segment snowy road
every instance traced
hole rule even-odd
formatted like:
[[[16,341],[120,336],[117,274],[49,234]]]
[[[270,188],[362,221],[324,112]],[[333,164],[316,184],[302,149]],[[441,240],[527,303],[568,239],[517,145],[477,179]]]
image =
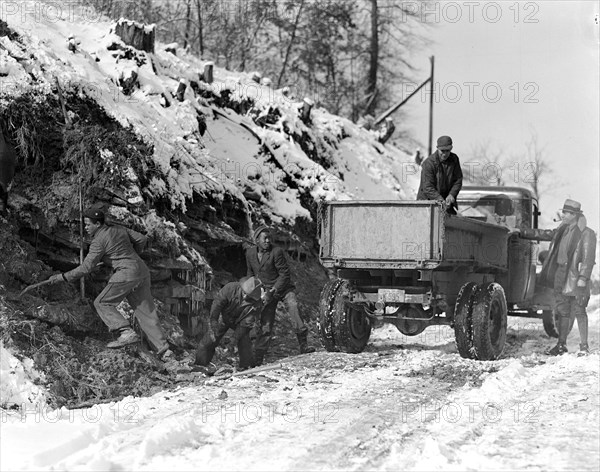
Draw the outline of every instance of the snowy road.
[[[374,331],[368,350],[358,355],[322,352],[285,359],[280,368],[256,376],[204,381],[200,376],[197,385],[140,399],[127,398],[119,403],[72,411],[31,411],[27,416],[17,413],[2,416],[1,469],[104,470],[448,470],[596,470],[600,468],[598,319],[597,296],[591,320],[591,345],[596,353],[580,358],[573,353],[554,359],[540,353],[553,342],[544,335],[540,320],[509,318],[508,346],[504,358],[491,363],[461,359],[455,351],[452,331],[447,328],[430,328],[416,338],[406,338],[389,326]],[[568,342],[573,350],[579,343],[576,327]]]

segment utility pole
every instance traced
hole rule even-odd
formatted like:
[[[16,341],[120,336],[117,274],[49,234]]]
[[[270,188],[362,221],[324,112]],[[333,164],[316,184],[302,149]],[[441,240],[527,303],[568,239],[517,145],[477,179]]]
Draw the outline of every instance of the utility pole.
[[[407,97],[391,107],[374,120],[374,127],[380,124],[388,117],[407,102],[411,98],[419,92],[424,87],[428,84],[430,84],[429,122],[428,156],[432,154],[433,130],[433,116],[434,94],[435,89],[434,74],[434,56],[430,56],[431,69],[430,76],[423,82]]]
[[[428,155],[429,157],[432,153],[433,129],[433,115],[434,93],[435,86],[434,77],[434,56],[431,56],[430,59],[431,67],[431,71],[429,79],[430,87],[430,97],[429,128],[429,138]]]

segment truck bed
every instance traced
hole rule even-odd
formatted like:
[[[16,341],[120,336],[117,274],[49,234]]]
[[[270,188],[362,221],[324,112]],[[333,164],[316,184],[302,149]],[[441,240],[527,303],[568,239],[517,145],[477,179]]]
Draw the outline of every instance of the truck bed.
[[[506,241],[508,230],[503,227],[463,217],[446,215],[440,205],[431,201],[340,201],[323,204],[319,209],[320,255],[322,264],[329,268],[381,269],[430,269],[463,265],[474,267],[492,267],[503,271],[508,267],[508,258]]]

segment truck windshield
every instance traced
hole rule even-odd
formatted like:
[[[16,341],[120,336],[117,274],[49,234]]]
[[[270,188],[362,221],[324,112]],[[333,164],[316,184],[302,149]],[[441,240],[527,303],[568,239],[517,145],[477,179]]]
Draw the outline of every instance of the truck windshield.
[[[493,224],[501,225],[510,228],[518,228],[520,229],[531,228],[532,224],[531,199],[525,198],[517,198],[504,194],[471,194],[463,195],[459,194],[458,203],[458,215]]]

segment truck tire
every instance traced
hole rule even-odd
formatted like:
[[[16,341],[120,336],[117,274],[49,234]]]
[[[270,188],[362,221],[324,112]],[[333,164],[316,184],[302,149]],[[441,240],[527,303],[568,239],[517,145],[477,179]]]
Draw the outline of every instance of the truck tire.
[[[558,327],[558,321],[554,312],[554,310],[544,310],[542,314],[543,326],[546,333],[549,337],[554,338],[559,338]]]
[[[335,279],[327,282],[321,292],[319,306],[319,316],[317,322],[318,331],[322,344],[327,351],[335,351],[335,342],[333,332],[333,321],[335,305],[335,295],[339,287],[343,281],[342,279]]]
[[[473,329],[473,343],[475,358],[479,360],[493,360],[498,358],[502,353],[506,342],[507,324],[507,304],[504,292],[502,286],[496,283],[479,285],[473,301],[472,317]]]
[[[456,301],[454,313],[454,327],[456,347],[461,357],[469,359],[473,359],[475,355],[473,344],[473,336],[472,313],[474,297],[479,286],[474,282],[468,282],[461,287]]]
[[[363,351],[367,344],[371,333],[371,322],[363,310],[354,306],[348,302],[348,291],[349,285],[347,281],[343,281],[338,287],[335,293],[333,324],[332,328],[335,345],[340,351],[351,353],[359,353]]]

